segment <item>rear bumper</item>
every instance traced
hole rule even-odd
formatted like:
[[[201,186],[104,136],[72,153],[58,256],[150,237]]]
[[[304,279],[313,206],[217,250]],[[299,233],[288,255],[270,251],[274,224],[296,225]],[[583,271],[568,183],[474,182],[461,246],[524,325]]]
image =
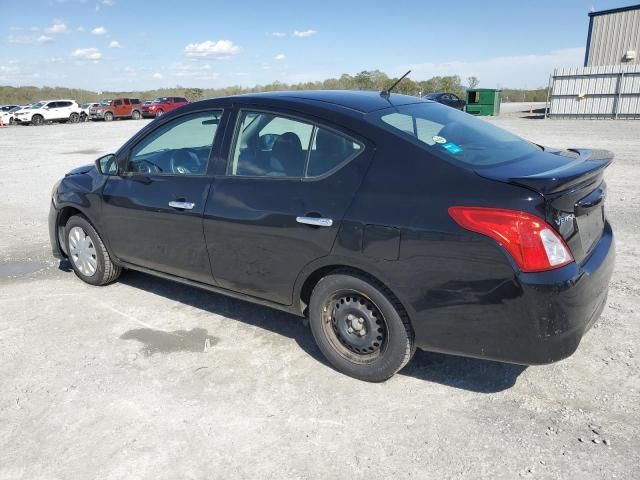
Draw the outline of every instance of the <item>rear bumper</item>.
[[[538,273],[519,273],[508,287],[492,291],[489,302],[486,298],[480,304],[460,306],[457,317],[449,315],[446,327],[443,322],[425,319],[414,326],[416,331],[416,343],[421,349],[528,365],[547,364],[566,358],[575,352],[582,338],[599,317],[605,306],[615,260],[615,246],[611,226],[606,222],[603,234],[595,249],[581,267],[574,263],[553,271]],[[466,316],[465,311],[473,312]],[[428,327],[435,324],[434,329]]]

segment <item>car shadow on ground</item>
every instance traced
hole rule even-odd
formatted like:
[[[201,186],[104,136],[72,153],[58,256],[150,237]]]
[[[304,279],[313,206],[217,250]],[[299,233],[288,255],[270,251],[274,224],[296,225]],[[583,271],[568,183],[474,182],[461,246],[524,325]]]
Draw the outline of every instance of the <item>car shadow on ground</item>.
[[[291,314],[174,282],[138,272],[128,271],[119,278],[120,283],[152,293],[192,307],[263,329],[293,339],[310,356],[328,368],[332,368],[317,347],[310,330],[303,319]],[[412,360],[399,374],[460,389],[483,393],[492,393],[506,390],[514,385],[518,377],[527,367],[429,352],[418,350]],[[147,353],[154,348],[154,341],[163,342],[158,333],[152,330],[143,332],[138,330],[126,332],[121,338],[139,340],[145,344],[143,350]],[[202,332],[198,337],[207,338],[207,331],[199,327]],[[182,336],[191,334],[191,332],[174,332]],[[198,345],[204,345],[198,340]]]

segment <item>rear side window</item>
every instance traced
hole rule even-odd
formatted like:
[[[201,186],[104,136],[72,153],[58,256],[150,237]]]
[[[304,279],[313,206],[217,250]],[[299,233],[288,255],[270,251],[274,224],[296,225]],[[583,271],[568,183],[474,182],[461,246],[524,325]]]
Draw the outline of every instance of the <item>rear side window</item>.
[[[185,103],[188,101],[185,98],[181,97],[177,97],[174,99],[176,103]]]
[[[140,100],[138,99],[130,99],[131,104],[137,105],[135,104],[140,104]]]
[[[441,154],[448,159],[475,167],[492,166],[519,159],[539,150],[537,146],[485,121],[464,113],[436,103],[418,103],[374,112],[366,116],[369,121],[419,145],[428,151]]]
[[[130,103],[129,99],[124,99],[124,104],[126,105],[130,105]]]
[[[243,111],[239,118],[231,161],[227,173],[236,176],[285,177],[293,178],[314,177],[324,175],[355,156],[364,148],[361,144],[337,132],[320,127],[302,120],[269,113]]]
[[[309,158],[306,175],[308,177],[320,176],[334,169],[343,163],[352,158],[362,150],[362,146],[351,139],[332,131],[321,128],[317,128],[311,150],[309,154]]]
[[[306,160],[314,128],[311,124],[293,119],[268,113],[250,112],[242,112],[238,124],[232,159],[229,168],[229,174],[239,176],[290,177],[302,177],[304,172]]]

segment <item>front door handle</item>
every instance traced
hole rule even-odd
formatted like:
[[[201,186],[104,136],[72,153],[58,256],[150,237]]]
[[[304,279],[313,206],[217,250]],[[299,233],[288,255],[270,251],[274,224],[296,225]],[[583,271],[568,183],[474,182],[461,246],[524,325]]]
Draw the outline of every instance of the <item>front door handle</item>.
[[[313,226],[324,227],[331,227],[333,224],[333,220],[329,218],[315,217],[298,216],[295,220],[299,223]]]
[[[169,201],[168,205],[173,208],[185,210],[190,210],[194,208],[195,204],[191,202],[181,201]]]

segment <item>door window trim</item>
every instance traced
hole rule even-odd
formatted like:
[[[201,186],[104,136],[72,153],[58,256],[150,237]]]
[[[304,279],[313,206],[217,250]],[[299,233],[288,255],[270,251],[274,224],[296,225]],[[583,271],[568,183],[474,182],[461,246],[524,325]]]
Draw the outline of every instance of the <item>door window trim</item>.
[[[249,107],[238,107],[234,119],[235,123],[233,133],[227,154],[226,163],[223,174],[217,176],[232,178],[245,179],[277,180],[275,181],[288,180],[294,180],[306,182],[321,180],[331,175],[352,161],[366,150],[366,143],[342,131],[319,122],[294,113],[284,113],[281,111],[268,109],[263,106],[255,108]],[[311,125],[313,129],[305,158],[304,170],[302,176],[277,176],[255,175],[234,175],[230,173],[230,168],[232,164],[235,151],[236,142],[239,136],[242,114],[246,112],[271,115],[288,119]],[[360,149],[349,156],[344,160],[334,167],[321,175],[311,176],[306,176],[309,164],[311,148],[316,138],[317,132],[320,128],[341,136],[359,145]]]
[[[162,121],[154,128],[146,132],[140,137],[135,139],[135,142],[126,146],[126,152],[119,167],[121,171],[119,175],[124,178],[133,177],[145,177],[154,178],[158,177],[203,178],[211,178],[215,176],[214,170],[215,156],[221,145],[223,138],[220,132],[226,130],[226,123],[230,108],[226,106],[208,107],[182,113],[180,115],[162,118]],[[169,123],[186,116],[200,113],[213,112],[217,111],[221,112],[220,122],[214,136],[207,161],[207,168],[205,173],[201,175],[188,175],[172,173],[151,173],[129,172],[125,171],[130,159],[132,150],[158,129]]]

